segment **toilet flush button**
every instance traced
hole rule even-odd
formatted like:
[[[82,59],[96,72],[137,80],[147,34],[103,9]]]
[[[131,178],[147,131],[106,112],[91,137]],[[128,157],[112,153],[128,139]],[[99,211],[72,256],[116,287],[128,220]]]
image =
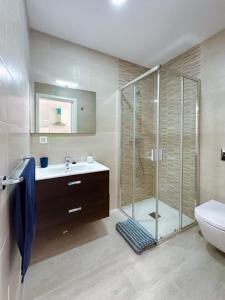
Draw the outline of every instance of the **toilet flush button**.
[[[225,161],[225,149],[223,148],[221,148],[221,160],[224,161]]]

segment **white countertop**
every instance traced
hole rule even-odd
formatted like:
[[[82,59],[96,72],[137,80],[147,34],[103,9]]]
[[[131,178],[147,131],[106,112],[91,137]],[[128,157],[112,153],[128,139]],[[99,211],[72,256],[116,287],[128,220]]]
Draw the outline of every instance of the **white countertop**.
[[[86,162],[80,162],[76,164],[70,164],[69,169],[69,170],[66,169],[65,164],[54,164],[50,165],[46,168],[36,167],[36,181],[41,180],[54,178],[68,176],[82,174],[98,172],[105,171],[109,171],[109,168],[95,161],[90,163]]]

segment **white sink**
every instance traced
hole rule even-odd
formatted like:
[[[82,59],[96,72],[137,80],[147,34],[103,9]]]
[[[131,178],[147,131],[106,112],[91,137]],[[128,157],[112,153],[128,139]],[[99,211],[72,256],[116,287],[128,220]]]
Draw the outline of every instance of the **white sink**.
[[[71,164],[69,165],[69,169],[66,168],[64,164],[56,164],[50,165],[46,168],[36,167],[36,180],[41,180],[53,178],[61,177],[80,174],[91,173],[96,172],[107,171],[110,169],[109,168],[95,161],[91,163],[83,162],[82,162],[75,164]]]

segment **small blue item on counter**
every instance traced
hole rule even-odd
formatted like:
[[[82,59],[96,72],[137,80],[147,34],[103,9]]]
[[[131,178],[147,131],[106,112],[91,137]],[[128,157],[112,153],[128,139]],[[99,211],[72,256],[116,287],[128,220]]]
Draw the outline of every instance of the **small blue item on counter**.
[[[48,157],[42,157],[41,156],[40,161],[41,168],[45,168],[48,167]]]

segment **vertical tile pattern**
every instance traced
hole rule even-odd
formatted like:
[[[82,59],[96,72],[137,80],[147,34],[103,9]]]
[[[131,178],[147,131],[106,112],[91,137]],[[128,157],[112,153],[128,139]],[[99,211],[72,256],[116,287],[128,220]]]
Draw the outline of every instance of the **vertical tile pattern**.
[[[118,77],[119,82],[118,83],[120,88],[134,79],[148,70],[147,68],[131,63],[124,60],[119,59],[119,79]]]
[[[133,85],[122,90],[121,97],[121,141],[120,164],[120,194],[122,206],[132,203],[133,195],[133,184],[135,184],[135,200],[140,200],[144,197],[149,197],[153,194],[152,174],[150,162],[146,159],[145,154],[150,148],[151,138],[149,132],[152,128],[153,123],[152,118],[153,112],[151,103],[153,99],[154,88],[153,87],[154,82],[152,77],[150,77],[140,82],[136,88],[136,99],[137,99],[135,108],[136,120],[136,135],[135,139],[136,151],[134,177],[136,182],[133,182],[133,145],[134,141],[133,132],[133,115],[134,111],[133,94]],[[121,87],[133,79],[144,73],[147,69],[119,59],[119,86]]]
[[[180,177],[180,167],[181,149],[180,145],[181,137],[181,81],[179,77],[173,75],[168,72],[163,71],[161,72],[160,91],[160,122],[159,143],[164,152],[164,161],[159,163],[159,199],[174,208],[179,208]]]
[[[156,74],[151,74],[151,75],[143,79],[136,84],[136,137],[135,174],[135,201],[143,200],[143,199],[151,197],[155,194],[155,163],[149,159],[151,151],[151,149],[155,148],[156,142],[156,121],[155,123],[156,109],[157,105],[155,101],[156,95]]]
[[[0,106],[0,138],[1,142],[0,153],[0,175],[9,175],[19,162],[23,155],[29,154],[29,89],[28,66],[29,52],[27,23],[24,2],[23,0],[13,1],[15,0],[0,0]],[[18,289],[20,270],[20,260],[19,255],[15,241],[12,236],[11,228],[10,207],[10,200],[11,189],[7,188],[4,192],[0,192],[0,299],[18,299],[17,295]]]
[[[160,144],[164,151],[164,162],[160,163],[159,176],[159,198],[174,208],[179,208],[180,189],[181,179],[181,96],[181,77],[178,77],[166,72],[162,72],[161,81],[161,100],[160,123]],[[184,79],[184,100],[183,137],[183,198],[182,205],[183,213],[190,217],[194,218],[194,210],[196,199],[196,109],[197,83],[188,79]]]
[[[184,79],[184,119],[183,142],[183,197],[182,208],[184,213],[190,217],[194,218],[194,209],[196,205],[197,197],[197,166],[196,149],[197,145],[196,132],[196,105],[195,100],[198,95],[198,83],[194,81],[188,79]]]
[[[197,86],[195,82],[185,79],[184,82],[184,121],[183,144],[183,198],[182,205],[183,213],[190,217],[194,218],[194,209],[196,201],[196,142],[195,138],[196,134],[196,108]],[[174,129],[171,134],[165,147],[170,150],[170,165],[167,173],[162,174],[162,177],[165,183],[160,189],[167,189],[162,200],[168,203],[174,207],[178,207],[178,198],[180,179],[180,156],[180,143],[179,139],[180,133],[179,119],[180,113],[179,99],[181,95],[179,90],[181,82],[174,82],[175,90],[171,90],[171,85],[172,81],[177,80],[170,75],[167,78],[168,82],[164,92],[168,95],[166,97],[169,104],[168,107],[167,116],[161,116],[161,119],[170,119],[170,124]],[[172,60],[166,64],[166,67],[191,76],[196,78],[200,78],[201,72],[201,44],[192,48],[183,54]],[[167,129],[165,127],[163,131],[164,133]],[[170,117],[174,114],[174,118]],[[167,181],[169,185],[165,185]],[[171,193],[172,190],[175,193]]]
[[[121,97],[121,126],[120,131],[121,129],[121,134],[120,163],[120,191],[121,205],[123,206],[132,203],[133,199],[133,151],[133,103],[133,86],[130,86],[121,91]]]
[[[198,78],[200,78],[201,74],[201,44],[198,45],[194,47],[165,64],[165,66],[173,70]]]

